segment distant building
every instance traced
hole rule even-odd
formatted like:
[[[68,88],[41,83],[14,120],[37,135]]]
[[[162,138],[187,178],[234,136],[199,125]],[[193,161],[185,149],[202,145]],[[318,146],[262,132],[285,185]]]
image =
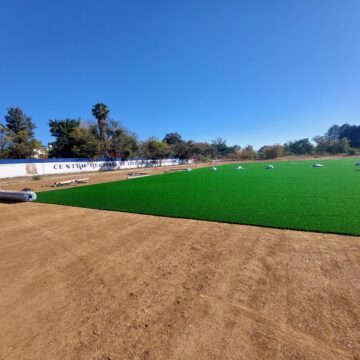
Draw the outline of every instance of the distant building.
[[[37,148],[33,150],[34,153],[33,158],[37,159],[41,159],[48,158],[48,147],[44,146],[39,147],[41,148]]]

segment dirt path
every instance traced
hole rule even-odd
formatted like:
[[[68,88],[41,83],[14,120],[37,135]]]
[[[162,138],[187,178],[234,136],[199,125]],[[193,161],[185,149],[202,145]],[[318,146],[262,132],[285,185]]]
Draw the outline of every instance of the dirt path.
[[[165,359],[308,359],[319,360],[360,359],[360,238],[297,232],[190,220],[175,219],[30,203],[0,205],[0,359],[62,359]]]
[[[41,180],[34,180],[30,177],[0,179],[0,188],[6,190],[15,190],[20,191],[24,188],[30,188],[37,192],[53,190],[59,188],[50,187],[56,182],[60,182],[72,179],[80,179],[87,178],[86,183],[77,185],[73,184],[65,187],[80,186],[104,182],[107,182],[127,179],[129,173],[139,171],[149,171],[149,175],[163,174],[165,171],[169,171],[172,169],[176,169],[180,168],[185,169],[189,167],[194,168],[202,167],[211,165],[211,163],[204,163],[204,164],[180,166],[174,166],[150,168],[118,170],[101,172],[92,172],[69,174],[44,176],[39,179]]]

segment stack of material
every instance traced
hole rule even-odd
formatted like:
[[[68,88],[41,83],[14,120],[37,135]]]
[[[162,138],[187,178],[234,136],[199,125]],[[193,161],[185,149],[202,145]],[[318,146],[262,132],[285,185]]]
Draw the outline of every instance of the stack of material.
[[[65,181],[60,182],[56,182],[51,186],[54,187],[65,186],[73,184],[79,184],[86,183],[87,180],[89,180],[89,178],[81,178],[77,179],[73,179]]]
[[[144,175],[148,174],[152,171],[148,170],[144,170],[142,171],[136,171],[128,173],[128,176],[131,176]]]
[[[175,172],[184,171],[192,171],[192,169],[190,168],[171,168],[173,169],[169,169],[163,172],[167,173]]]
[[[132,179],[142,177],[149,176],[150,171],[142,171],[140,172],[134,172],[128,173],[128,175],[127,179]]]
[[[10,201],[19,202],[24,202],[35,201],[37,197],[36,198],[36,193],[35,193],[31,191],[14,191],[0,190],[0,200]]]

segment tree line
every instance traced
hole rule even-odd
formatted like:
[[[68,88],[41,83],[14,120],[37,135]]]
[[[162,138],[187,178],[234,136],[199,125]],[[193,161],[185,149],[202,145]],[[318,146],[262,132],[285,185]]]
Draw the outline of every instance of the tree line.
[[[19,107],[10,107],[4,117],[5,122],[0,124],[0,159],[19,159],[36,157],[63,158],[88,158],[92,159],[106,157],[127,159],[134,158],[161,159],[168,158],[192,159],[203,161],[214,159],[246,160],[251,159],[271,159],[287,155],[357,154],[360,150],[360,126],[347,124],[331,126],[324,135],[316,136],[311,140],[306,138],[288,142],[284,144],[266,145],[255,151],[252,145],[242,147],[238,145],[229,146],[223,138],[218,138],[210,142],[198,142],[191,140],[186,140],[177,132],[167,133],[164,138],[150,137],[140,142],[136,135],[127,129],[118,121],[110,117],[108,107],[102,103],[96,103],[92,109],[92,114],[97,121],[85,121],[81,119],[50,119],[48,124],[51,135],[55,140],[49,144],[46,152],[40,151],[43,147],[35,137],[34,131],[36,127],[30,116],[26,115]]]

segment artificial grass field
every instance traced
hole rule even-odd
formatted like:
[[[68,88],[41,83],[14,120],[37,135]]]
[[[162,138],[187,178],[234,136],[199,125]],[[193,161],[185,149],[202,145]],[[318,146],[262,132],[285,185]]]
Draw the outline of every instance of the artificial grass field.
[[[236,171],[237,164],[217,166],[217,171],[212,171],[208,168],[197,169],[190,172],[179,172],[152,176],[124,181],[118,181],[38,193],[39,202],[108,210],[207,220],[292,229],[360,235],[360,167],[354,166],[358,160],[351,159],[321,160],[322,168],[312,168],[313,161],[297,161],[273,162],[275,169],[265,170],[266,163],[249,163],[241,164],[246,170]]]

